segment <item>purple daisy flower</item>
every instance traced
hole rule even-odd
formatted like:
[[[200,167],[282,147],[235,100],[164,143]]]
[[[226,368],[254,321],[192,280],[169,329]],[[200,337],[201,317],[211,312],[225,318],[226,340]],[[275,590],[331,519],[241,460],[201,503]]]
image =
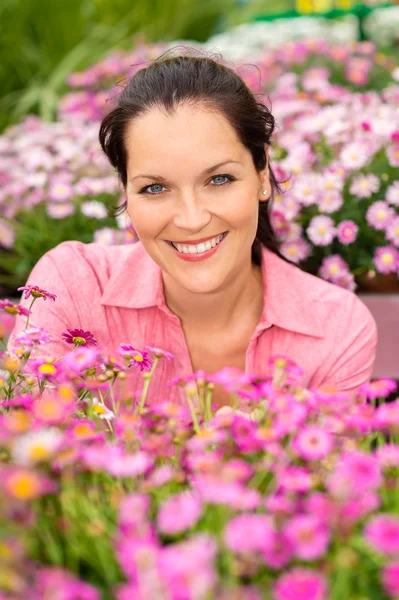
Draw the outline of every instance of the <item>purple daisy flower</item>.
[[[161,349],[157,347],[154,347],[147,345],[144,347],[149,351],[153,353],[154,353],[155,357],[160,358],[166,358],[167,360],[171,360],[174,356],[173,354],[167,351]]]
[[[36,299],[38,298],[42,298],[45,300],[49,298],[55,301],[56,295],[45,290],[37,286],[27,285],[19,288],[18,287],[18,291],[25,291],[24,296],[25,300],[31,296]]]
[[[118,349],[118,353],[128,362],[129,367],[133,365],[137,367],[142,371],[146,371],[150,370],[152,366],[152,362],[147,352],[138,350],[129,344],[120,344]]]
[[[92,333],[88,331],[84,331],[83,329],[67,329],[67,333],[63,333],[62,337],[64,341],[75,346],[96,346],[97,343]]]

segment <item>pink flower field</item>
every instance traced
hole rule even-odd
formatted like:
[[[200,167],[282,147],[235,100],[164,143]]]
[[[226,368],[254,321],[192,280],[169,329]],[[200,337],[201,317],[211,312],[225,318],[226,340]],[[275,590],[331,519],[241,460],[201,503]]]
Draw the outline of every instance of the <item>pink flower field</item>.
[[[301,370],[286,357],[271,358],[274,375],[264,380],[228,369],[212,375],[201,372],[170,384],[184,387],[187,401],[183,405],[152,396],[151,379],[159,361],[175,359],[161,348],[138,349],[123,341],[112,356],[104,356],[91,332],[71,328],[63,334],[72,351],[59,357],[46,355],[47,333],[28,324],[36,302],[57,302],[52,293],[32,285],[22,291],[33,300],[24,313],[28,326],[18,335],[14,353],[7,352],[6,339],[21,308],[8,300],[0,303],[0,489],[0,600],[97,600],[114,598],[118,600],[341,600],[345,598],[397,599],[399,591],[399,398],[386,404],[383,399],[397,391],[392,380],[373,381],[350,395],[331,388],[305,389],[300,386]],[[217,410],[211,399],[214,385],[222,382],[231,393],[231,405]],[[143,386],[135,398],[125,390],[128,369],[140,369]]]

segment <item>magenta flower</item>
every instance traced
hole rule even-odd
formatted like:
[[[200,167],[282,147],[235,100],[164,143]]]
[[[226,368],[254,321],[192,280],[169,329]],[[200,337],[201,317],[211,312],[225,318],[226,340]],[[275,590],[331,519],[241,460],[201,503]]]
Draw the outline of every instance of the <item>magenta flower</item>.
[[[138,350],[129,344],[120,344],[118,348],[118,352],[128,363],[129,367],[133,365],[137,367],[142,371],[147,371],[151,370],[152,362],[147,352]]]
[[[303,560],[315,560],[325,555],[330,541],[330,534],[325,523],[317,517],[310,515],[297,515],[288,520],[285,524],[283,530],[285,535],[292,545],[294,554],[299,558]]]
[[[88,583],[80,580],[73,574],[59,567],[45,567],[38,572],[36,581],[35,590],[31,597],[40,598],[56,598],[88,600],[100,600],[100,592],[95,587]]]
[[[307,460],[320,460],[328,455],[331,451],[333,447],[333,441],[331,435],[323,428],[316,426],[306,426],[297,435],[293,441],[293,447],[298,455]]]
[[[261,552],[272,548],[274,538],[276,531],[271,517],[263,514],[245,514],[234,517],[227,525],[225,529],[224,538],[226,546],[232,551],[238,553],[248,553]]]
[[[45,300],[49,298],[55,301],[56,295],[45,290],[37,286],[27,285],[19,288],[18,287],[18,291],[25,291],[24,296],[25,300],[31,296],[36,299],[38,298],[42,298]]]
[[[383,567],[382,576],[382,580],[383,586],[385,590],[392,598],[399,597],[399,559],[394,562],[388,564]]]
[[[357,224],[353,221],[349,220],[346,220],[341,222],[338,226],[337,231],[337,237],[340,243],[347,245],[353,243],[356,239],[357,234],[359,229]]]
[[[7,313],[13,315],[18,315],[29,316],[31,313],[31,311],[27,309],[20,305],[17,305],[13,303],[8,300],[0,300],[0,310],[4,310]]]
[[[387,398],[391,394],[397,390],[398,386],[395,380],[387,378],[377,380],[363,384],[359,388],[359,394],[364,395],[367,399],[372,400],[376,399]]]
[[[397,515],[389,514],[378,514],[371,518],[367,524],[364,531],[364,536],[367,542],[375,549],[383,554],[392,555],[399,553],[399,518]]]
[[[292,545],[286,535],[282,532],[276,532],[271,541],[271,545],[263,550],[262,554],[266,565],[271,568],[278,570],[286,566],[290,561],[293,555]]]
[[[374,452],[379,462],[383,469],[386,469],[399,467],[399,444],[387,444],[380,447]]]
[[[398,271],[399,267],[399,250],[392,246],[388,245],[386,246],[377,248],[373,260],[374,264],[378,272],[382,274],[394,273]]]
[[[315,571],[301,567],[295,567],[279,577],[274,587],[273,594],[274,600],[325,600],[327,597],[327,585],[323,575]]]
[[[380,466],[376,458],[358,450],[342,454],[338,463],[335,469],[327,481],[327,485],[330,492],[337,498],[354,498],[366,492],[378,489],[382,482],[382,475]]]
[[[194,526],[199,519],[203,511],[203,505],[198,495],[188,491],[170,496],[163,502],[159,510],[157,520],[159,530],[164,534],[169,535],[175,535],[181,533]]]
[[[390,431],[394,433],[399,430],[399,402],[398,400],[388,403],[381,404],[377,409],[375,417],[375,423],[377,427],[386,430]]]
[[[86,346],[81,346],[76,348],[76,350],[65,355],[62,360],[62,365],[68,373],[77,374],[95,367],[99,357],[98,350],[88,345]]]
[[[96,346],[97,344],[92,333],[88,331],[84,331],[83,329],[67,329],[67,333],[64,332],[62,335],[63,340],[68,343],[75,346]]]

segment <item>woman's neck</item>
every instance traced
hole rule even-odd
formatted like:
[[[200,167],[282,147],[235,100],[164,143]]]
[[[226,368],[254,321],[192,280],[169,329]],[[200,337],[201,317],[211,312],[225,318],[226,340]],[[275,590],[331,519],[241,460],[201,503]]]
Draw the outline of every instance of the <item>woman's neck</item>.
[[[263,307],[263,288],[261,268],[249,262],[247,269],[240,269],[238,273],[219,290],[214,292],[201,294],[191,292],[179,286],[169,277],[163,277],[166,303],[171,311],[181,319],[183,323],[194,324],[199,327],[210,328],[223,331],[223,329],[250,312],[257,315],[259,321]]]

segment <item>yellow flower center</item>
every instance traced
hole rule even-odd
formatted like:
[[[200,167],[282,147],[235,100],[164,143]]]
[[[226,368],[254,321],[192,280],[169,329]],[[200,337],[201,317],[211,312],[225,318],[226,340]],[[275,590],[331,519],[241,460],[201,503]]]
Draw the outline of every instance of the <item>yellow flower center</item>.
[[[334,264],[329,267],[329,271],[331,275],[333,275],[339,272],[339,266]]]
[[[56,372],[56,368],[51,364],[44,364],[39,367],[39,372],[45,375],[54,375]]]
[[[13,475],[10,479],[8,483],[8,490],[15,498],[23,500],[28,500],[34,498],[39,493],[40,487],[38,479],[36,475],[32,473],[26,472],[24,473],[17,473]]]
[[[18,309],[16,307],[12,306],[6,306],[4,311],[10,314],[16,314],[18,313]]]
[[[318,227],[318,231],[320,234],[324,234],[325,233],[327,229],[326,230],[326,226],[322,225]]]
[[[75,426],[74,431],[75,435],[80,436],[84,436],[89,435],[92,433],[92,429],[88,423],[83,423]]]
[[[32,446],[30,450],[30,456],[31,460],[37,462],[42,461],[49,457],[50,453],[49,449],[44,446],[37,443],[37,444]]]
[[[100,415],[105,414],[106,411],[104,406],[98,404],[93,406],[93,412],[96,414]]]
[[[392,254],[390,253],[384,253],[382,256],[382,263],[385,265],[390,265],[393,263],[394,259]]]
[[[85,345],[86,343],[86,339],[78,336],[74,337],[73,338],[73,343],[77,345]]]
[[[142,355],[140,354],[135,354],[131,357],[137,362],[143,362],[143,360],[144,360]]]

